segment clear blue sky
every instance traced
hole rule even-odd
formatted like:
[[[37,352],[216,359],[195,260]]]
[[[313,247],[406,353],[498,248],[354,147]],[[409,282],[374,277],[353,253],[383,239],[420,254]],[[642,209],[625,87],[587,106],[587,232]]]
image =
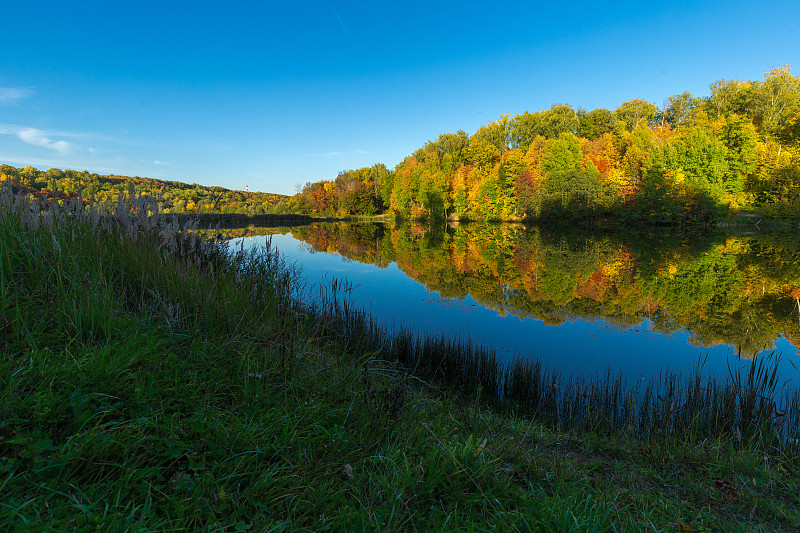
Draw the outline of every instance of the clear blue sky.
[[[33,2],[3,1],[3,28],[0,34],[0,162],[172,179],[186,182],[291,194],[297,183],[334,178],[339,171],[381,162],[392,168],[407,155],[441,133],[463,129],[469,133],[503,114],[542,110],[559,101],[587,109],[612,108],[636,96],[660,105],[666,97],[687,90],[699,96],[707,95],[709,83],[719,79],[759,79],[775,65],[792,64],[800,73],[800,1],[575,2],[197,2]]]

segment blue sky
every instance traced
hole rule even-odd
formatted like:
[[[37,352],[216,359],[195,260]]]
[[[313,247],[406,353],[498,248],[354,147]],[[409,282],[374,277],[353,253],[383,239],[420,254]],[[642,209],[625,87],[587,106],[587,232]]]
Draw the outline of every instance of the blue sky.
[[[554,103],[570,103],[573,107],[613,109],[629,98],[643,98],[659,105],[669,96],[687,90],[699,96],[707,95],[709,83],[719,79],[759,79],[775,65],[792,64],[800,73],[800,1],[609,2],[598,0],[591,2],[197,2],[4,2],[0,54],[0,162],[163,178],[200,184],[292,194],[296,184],[334,178],[339,171],[383,162],[390,168],[438,134],[462,129],[470,133],[502,114],[545,109]]]

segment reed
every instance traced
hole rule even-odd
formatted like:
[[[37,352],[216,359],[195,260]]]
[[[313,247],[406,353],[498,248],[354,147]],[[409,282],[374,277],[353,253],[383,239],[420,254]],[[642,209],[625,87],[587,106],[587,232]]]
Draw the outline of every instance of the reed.
[[[465,339],[415,333],[401,328],[389,328],[376,324],[362,311],[351,308],[341,281],[333,281],[328,292],[305,302],[304,313],[315,318],[315,335],[336,332],[335,340],[342,346],[357,353],[371,352],[383,360],[396,361],[413,373],[447,385],[462,394],[473,394],[478,390],[499,407],[554,424],[564,430],[581,432],[624,433],[641,442],[667,442],[692,445],[710,439],[730,437],[751,448],[779,453],[796,461],[800,452],[800,428],[796,422],[800,416],[800,404],[794,382],[781,384],[778,372],[779,354],[774,353],[754,359],[743,369],[729,368],[727,379],[703,374],[701,364],[686,374],[664,371],[648,381],[631,385],[620,375],[608,370],[604,376],[562,376],[557,371],[545,368],[536,358],[521,357],[507,364],[492,350]]]
[[[464,339],[421,334],[377,324],[348,300],[348,286],[339,280],[311,294],[299,271],[272,248],[246,251],[200,238],[187,227],[159,216],[156,205],[130,195],[101,213],[77,203],[47,205],[0,188],[0,527],[4,530],[481,530],[489,524],[499,530],[672,530],[678,522],[694,528],[792,530],[800,525],[796,509],[800,395],[780,389],[773,358],[763,358],[723,382],[696,373],[683,377],[668,372],[648,384],[631,387],[619,376],[563,376],[530,358],[504,365],[494,352]],[[686,502],[703,507],[719,478],[750,480],[722,512],[686,512]],[[627,491],[633,484],[651,487],[643,492]]]
[[[776,449],[796,457],[798,450],[800,407],[797,394],[778,389],[778,354],[757,358],[744,370],[730,369],[727,380],[702,375],[700,367],[685,375],[666,371],[645,383],[630,387],[621,376],[610,373],[602,377],[562,376],[533,359],[521,357],[506,365],[493,350],[464,339],[432,335],[379,325],[348,300],[349,288],[344,281],[335,279],[308,298],[299,269],[286,263],[275,248],[229,250],[226,244],[206,241],[192,233],[193,224],[179,224],[160,215],[145,198],[122,199],[110,218],[74,202],[60,208],[56,203],[44,208],[26,197],[10,195],[7,188],[0,197],[6,239],[19,239],[24,230],[32,232],[36,251],[27,255],[24,271],[37,274],[25,284],[32,287],[53,286],[64,301],[72,301],[86,294],[100,294],[89,311],[64,316],[60,328],[97,335],[108,329],[115,288],[123,287],[125,305],[146,311],[152,320],[168,323],[189,321],[190,328],[268,340],[286,356],[295,351],[300,337],[333,342],[342,354],[372,353],[378,358],[399,363],[410,372],[446,384],[462,394],[480,393],[500,406],[576,431],[625,432],[643,440],[699,442],[704,439],[731,436],[756,448]],[[112,262],[114,279],[77,271],[87,265],[99,271]],[[48,269],[35,268],[31,261],[57,257],[59,261]],[[76,283],[81,278],[107,280],[104,286]],[[5,255],[4,278],[11,279],[13,268]],[[92,235],[91,241],[81,237],[79,247],[70,246],[82,232]],[[160,242],[161,246],[142,246],[142,241]],[[19,249],[7,242],[6,250]]]

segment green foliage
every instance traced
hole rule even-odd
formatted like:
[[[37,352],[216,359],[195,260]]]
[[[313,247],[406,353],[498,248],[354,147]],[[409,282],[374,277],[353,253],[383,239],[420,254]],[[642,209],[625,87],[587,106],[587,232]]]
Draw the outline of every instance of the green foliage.
[[[443,163],[446,157],[450,156],[450,167],[444,170],[449,173],[466,163],[466,152],[469,142],[469,137],[462,129],[454,133],[441,134],[437,140],[436,147]]]
[[[619,153],[621,154],[620,167],[624,175],[630,177],[630,181],[638,187],[643,184],[644,177],[644,169],[646,162],[650,156],[658,147],[660,143],[656,134],[651,128],[641,125],[629,133],[616,132]],[[622,121],[617,123],[621,125]]]
[[[220,244],[205,242],[143,213],[153,210],[137,199],[106,219],[72,201],[66,212],[51,204],[45,213],[26,199],[0,195],[0,461],[2,493],[0,529],[11,531],[270,531],[459,530],[618,530],[673,529],[676,521],[691,529],[792,531],[797,529],[797,451],[778,442],[769,379],[761,366],[735,384],[667,380],[663,400],[647,393],[627,395],[619,380],[574,382],[522,360],[504,375],[490,352],[458,340],[424,339],[382,331],[333,294],[330,305],[308,306],[297,300],[297,274],[272,250],[230,255]],[[485,231],[491,242],[478,257],[508,269],[501,243],[513,237],[508,227]],[[581,273],[616,249],[614,243],[597,242],[579,259]],[[720,271],[730,278],[730,261],[721,252],[685,272]],[[564,266],[580,248],[553,243],[545,256]],[[769,255],[768,271],[784,254],[777,241],[754,252],[752,260]],[[350,232],[353,250],[375,244],[360,228]],[[500,398],[498,384],[506,377],[508,395]],[[397,237],[409,247],[422,239]],[[723,285],[741,293],[735,279]]]
[[[613,132],[615,117],[614,112],[603,108],[600,108],[587,112],[581,108],[577,112],[578,120],[579,124],[576,132],[578,136],[591,140],[596,139],[604,134]]]
[[[335,178],[306,183],[292,198],[155,180],[97,175],[69,170],[0,167],[0,181],[10,181],[38,196],[55,196],[63,200],[78,194],[85,200],[111,206],[123,195],[147,193],[161,198],[159,209],[174,213],[301,213],[319,216],[379,215],[389,213],[408,219],[522,220],[535,218],[542,213],[562,213],[566,219],[596,224],[712,224],[729,209],[756,209],[768,216],[791,217],[798,212],[796,173],[800,163],[800,81],[786,65],[766,72],[762,81],[720,80],[710,85],[711,95],[700,99],[685,91],[667,98],[662,108],[640,99],[630,99],[615,109],[576,110],[568,104],[553,104],[549,109],[512,116],[505,114],[469,135],[463,131],[442,134],[422,146],[390,170],[382,164],[342,172]],[[576,213],[564,213],[565,205]],[[563,183],[567,190],[556,190]]]
[[[556,139],[552,139],[546,143],[544,148],[541,165],[542,169],[545,173],[552,174],[570,172],[578,170],[583,157],[580,148],[581,143],[579,138],[573,134],[567,133],[563,133]]]
[[[376,199],[373,191],[365,187],[361,187],[350,192],[345,199],[342,206],[342,210],[350,214],[356,214],[373,215],[376,211]]]
[[[566,133],[575,133],[579,125],[578,117],[574,109],[568,104],[553,104],[550,109],[541,112],[541,122],[540,131],[536,133],[549,139],[558,137]]]
[[[756,167],[759,146],[757,133],[754,124],[743,117],[736,115],[732,115],[722,120],[721,130],[718,137],[728,149],[727,164],[731,174],[730,179],[739,183],[746,184]]]
[[[600,173],[591,161],[583,169],[562,170],[549,172],[543,183],[539,193],[539,210],[538,217],[544,220],[560,221],[575,220],[593,221],[601,218],[615,208],[620,199],[611,186],[602,180]]]
[[[672,150],[668,151],[675,156],[669,163],[669,170],[682,170],[688,184],[708,193],[717,203],[722,204],[728,194],[734,194],[740,191],[743,185],[743,180],[733,179],[728,163],[728,151],[723,142],[707,129],[700,127],[694,127],[678,137],[672,145]]]
[[[511,117],[505,115],[470,136],[463,132],[440,135],[401,163],[382,181],[379,206],[403,218],[446,218],[487,220],[554,219],[607,224],[710,225],[728,210],[757,207],[774,216],[789,216],[796,205],[794,178],[798,150],[796,142],[800,113],[795,101],[800,93],[787,67],[768,72],[764,82],[721,81],[712,85],[712,96],[701,100],[686,92],[669,97],[662,110],[638,98],[625,102],[614,111],[603,109],[574,111],[568,104],[553,105],[550,109]],[[774,137],[790,145],[770,161],[767,147]],[[781,127],[774,126],[774,115],[784,121]],[[329,214],[353,212],[339,208]]]
[[[668,98],[663,111],[663,118],[665,122],[675,129],[680,129],[683,125],[692,120],[700,104],[700,100],[691,95],[687,90],[680,94],[671,96]]]
[[[756,92],[758,88],[758,82],[745,82],[734,80],[720,80],[710,84],[711,94],[705,101],[705,107],[711,117],[717,118],[734,114],[746,116],[752,119],[756,112]]]
[[[785,149],[777,142],[767,142],[762,148],[753,173],[746,184],[747,191],[753,195],[755,205],[765,208],[770,215],[797,218],[800,211],[800,157],[790,149]]]
[[[508,114],[504,114],[498,121],[489,122],[486,126],[479,128],[471,139],[471,143],[478,140],[495,148],[497,152],[501,155],[508,150],[511,140],[511,122]]]
[[[495,144],[490,143],[485,136],[475,136],[470,139],[469,146],[467,150],[467,159],[468,163],[480,169],[485,171],[491,168],[495,162],[499,160],[501,153]]]
[[[760,134],[769,137],[780,137],[787,123],[800,109],[800,80],[791,74],[790,67],[786,65],[776,67],[769,72],[765,73],[763,81],[750,81],[722,80],[711,84],[712,95],[706,100],[706,107],[714,118],[736,114],[745,116],[752,120]]]
[[[563,133],[576,133],[581,125],[580,116],[569,104],[554,104],[550,109],[535,113],[526,112],[511,119],[511,126],[510,143],[512,148],[519,148],[526,151],[537,136],[541,136],[549,139],[558,137]]]
[[[166,213],[235,213],[255,215],[271,212],[281,202],[285,202],[287,197],[277,194],[240,191],[146,178],[96,174],[85,171],[63,170],[52,168],[46,171],[40,171],[30,166],[20,169],[3,164],[0,168],[0,182],[9,181],[16,186],[23,187],[37,197],[53,197],[64,200],[77,196],[85,202],[101,205],[105,211],[109,211],[123,199],[145,194],[160,199],[156,207]]]
[[[658,109],[656,105],[640,99],[635,99],[624,102],[614,112],[616,119],[622,121],[628,131],[632,131],[641,126],[651,127],[657,123],[658,113]]]
[[[759,84],[756,94],[756,107],[754,115],[754,123],[770,136],[778,135],[790,117],[794,116],[800,109],[800,79],[791,75],[789,65],[781,67],[777,67],[765,74],[764,81]]]
[[[505,224],[463,224],[456,227],[395,225],[391,227],[344,224],[321,224],[292,229],[293,235],[320,251],[335,250],[352,260],[383,266],[391,262],[430,290],[452,298],[471,297],[497,312],[559,324],[565,317],[602,318],[612,324],[635,325],[646,318],[665,334],[688,330],[692,343],[708,347],[722,343],[738,347],[748,357],[774,346],[775,339],[782,335],[800,346],[800,310],[795,299],[800,293],[800,243],[794,234],[755,236],[693,235],[690,243],[681,234],[629,235],[533,229]],[[646,188],[642,204],[654,203],[652,218],[683,216],[687,209],[709,209],[709,198],[691,196],[692,190],[677,187],[670,191]],[[598,186],[585,175],[567,177],[586,187]],[[562,217],[571,216],[558,196],[554,202]],[[585,218],[596,215],[583,206]],[[686,208],[691,201],[701,205]]]

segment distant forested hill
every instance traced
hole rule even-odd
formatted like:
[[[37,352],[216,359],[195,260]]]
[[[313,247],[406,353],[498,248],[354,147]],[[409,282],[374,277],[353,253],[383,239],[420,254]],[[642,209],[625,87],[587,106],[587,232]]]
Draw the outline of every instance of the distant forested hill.
[[[25,190],[36,196],[65,199],[71,196],[79,196],[86,202],[106,203],[115,204],[121,195],[131,196],[145,194],[159,199],[163,211],[170,213],[238,213],[253,215],[271,212],[279,202],[286,200],[286,196],[278,194],[230,190],[225,188],[146,178],[114,175],[100,175],[83,171],[52,169],[41,171],[33,167],[16,168],[8,165],[0,165],[0,182],[10,182],[16,189]]]

